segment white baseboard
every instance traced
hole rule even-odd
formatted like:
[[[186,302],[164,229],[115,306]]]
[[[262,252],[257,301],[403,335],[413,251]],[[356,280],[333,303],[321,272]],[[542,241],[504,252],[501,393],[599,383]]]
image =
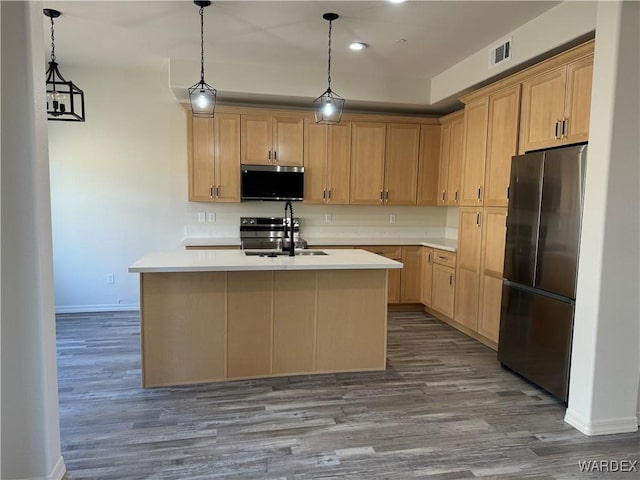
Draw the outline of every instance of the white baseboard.
[[[62,480],[66,472],[66,467],[63,460],[63,456],[60,456],[51,472],[48,475],[39,477],[31,477],[27,478],[17,479],[15,480]]]
[[[96,304],[92,305],[57,305],[55,309],[56,313],[86,313],[101,312],[124,311],[136,311],[140,309],[139,304]]]
[[[638,417],[619,418],[602,420],[592,420],[587,418],[582,415],[567,409],[564,419],[564,421],[586,435],[591,436],[613,434],[634,432],[638,431]]]

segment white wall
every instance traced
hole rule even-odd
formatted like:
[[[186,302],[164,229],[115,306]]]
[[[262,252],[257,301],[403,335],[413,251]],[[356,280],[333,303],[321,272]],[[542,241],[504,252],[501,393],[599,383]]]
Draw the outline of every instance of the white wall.
[[[188,203],[187,198],[187,167],[186,114],[170,91],[167,71],[63,68],[63,73],[85,91],[86,123],[48,122],[49,132],[56,307],[58,311],[72,312],[138,308],[138,274],[127,274],[127,266],[150,251],[180,248],[185,236],[238,236],[239,216],[281,215],[283,203],[251,202],[239,204],[222,204]],[[397,207],[315,206],[295,205],[295,213],[303,220],[303,236],[400,236],[442,237],[447,231],[447,209],[432,207]],[[216,222],[197,223],[197,212],[216,212]],[[115,284],[107,284],[106,280],[109,273],[114,273]],[[332,214],[332,223],[326,223],[326,213]],[[390,224],[390,214],[396,215],[396,224]]]
[[[640,130],[640,58],[637,47],[640,43],[640,4],[636,2],[601,2],[598,7],[589,146],[585,186],[585,200],[580,252],[569,399],[566,421],[586,434],[603,434],[637,430],[638,381],[640,373],[640,321],[640,221],[637,213],[640,208],[640,147],[638,134]]]
[[[491,69],[488,66],[488,49],[500,39],[496,38],[494,43],[487,45],[479,51],[431,79],[430,94],[430,103],[434,104],[454,96],[499,74],[531,60],[543,54],[591,32],[595,29],[597,2],[565,1],[502,38],[512,37],[511,51],[513,59]]]
[[[47,132],[44,106],[46,102],[44,84],[43,14],[41,2],[1,2],[2,36],[2,109],[1,218],[1,299],[2,303],[1,394],[2,479],[61,479],[65,471],[60,446],[56,366],[49,175],[47,152]]]

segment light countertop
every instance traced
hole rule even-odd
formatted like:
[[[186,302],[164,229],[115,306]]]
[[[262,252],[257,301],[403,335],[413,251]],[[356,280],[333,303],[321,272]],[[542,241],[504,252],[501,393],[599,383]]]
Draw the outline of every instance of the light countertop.
[[[242,250],[184,250],[148,253],[128,268],[130,273],[175,272],[235,271],[280,270],[334,270],[357,269],[395,269],[402,268],[402,263],[363,250],[353,249],[332,249],[326,251],[327,255],[296,255],[295,257],[283,256],[272,257],[248,256]]]
[[[303,237],[308,243],[309,248],[316,246],[358,246],[381,245],[420,245],[427,246],[454,252],[457,250],[457,241],[449,238],[402,237]],[[237,237],[189,237],[184,239],[183,244],[185,247],[202,246],[226,246],[235,247],[240,245],[240,239]]]

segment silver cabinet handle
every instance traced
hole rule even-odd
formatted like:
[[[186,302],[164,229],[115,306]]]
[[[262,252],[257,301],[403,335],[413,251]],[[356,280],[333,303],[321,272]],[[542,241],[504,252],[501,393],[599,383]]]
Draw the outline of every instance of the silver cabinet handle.
[[[450,286],[451,286],[455,285],[453,283],[453,276],[454,275],[450,274]]]
[[[274,150],[274,161],[277,162],[277,152],[278,151]]]
[[[268,158],[270,161],[272,157],[272,153],[270,149],[268,152]]]
[[[477,212],[476,219],[477,226],[480,226],[480,212]]]
[[[559,139],[559,132],[558,134],[559,126],[559,121],[556,121],[555,126],[555,130],[554,137],[555,139]]]
[[[445,201],[445,197],[446,191],[443,190],[442,193],[442,199],[443,203]]]
[[[210,198],[213,198],[214,196],[214,188],[212,184],[210,187]]]
[[[562,138],[566,138],[567,136],[567,122],[568,120],[563,118],[562,120],[561,137]]]
[[[329,189],[328,192],[328,199],[331,200],[332,196],[332,189]]]
[[[221,187],[218,185],[216,188],[216,197],[218,198],[220,197]]]
[[[323,193],[322,195],[323,199],[326,199],[326,189],[323,189]]]
[[[380,192],[380,201],[383,202],[384,200],[384,192],[382,189]]]
[[[457,204],[458,200],[458,192],[456,189],[454,196],[454,202],[456,202]]]
[[[432,262],[431,253],[429,253],[428,256],[428,263],[431,264]]]

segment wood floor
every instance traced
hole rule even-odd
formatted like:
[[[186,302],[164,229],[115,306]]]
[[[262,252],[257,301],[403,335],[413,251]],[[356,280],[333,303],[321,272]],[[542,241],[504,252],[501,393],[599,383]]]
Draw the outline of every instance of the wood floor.
[[[334,479],[500,479],[639,478],[639,473],[580,473],[579,460],[640,460],[640,434],[586,437],[563,422],[564,407],[547,394],[498,366],[495,352],[423,313],[390,313],[388,343],[388,370],[379,373],[303,376],[253,381],[237,381],[188,387],[141,389],[139,321],[137,313],[58,315],[57,326],[62,451],[67,468],[65,479]]]

